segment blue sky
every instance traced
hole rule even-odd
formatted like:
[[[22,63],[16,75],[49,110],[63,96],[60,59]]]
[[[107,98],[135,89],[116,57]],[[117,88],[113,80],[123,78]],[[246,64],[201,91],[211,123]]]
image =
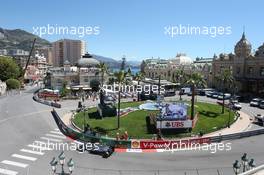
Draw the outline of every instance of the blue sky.
[[[232,52],[235,44],[241,37],[243,30],[243,26],[245,26],[246,36],[252,44],[253,48],[256,49],[264,42],[264,34],[263,23],[264,15],[263,11],[264,5],[264,1],[260,0],[223,0],[219,1],[205,0],[184,0],[179,1],[175,0],[74,0],[47,0],[43,1],[29,0],[26,1],[16,0],[1,1],[0,20],[0,27],[11,29],[20,28],[33,33],[33,27],[52,25],[73,27],[84,26],[100,26],[100,35],[87,35],[82,38],[75,35],[44,35],[43,38],[53,41],[63,38],[81,39],[87,42],[87,49],[91,53],[114,58],[119,60],[124,54],[130,60],[140,60],[149,57],[173,58],[178,52],[183,52],[193,58],[198,57],[212,57],[214,53],[218,54],[222,52]],[[213,38],[209,35],[185,35],[172,38],[164,34],[164,27],[169,26],[178,26],[180,25],[203,26],[209,27],[214,26],[231,26],[231,34],[218,36]]]

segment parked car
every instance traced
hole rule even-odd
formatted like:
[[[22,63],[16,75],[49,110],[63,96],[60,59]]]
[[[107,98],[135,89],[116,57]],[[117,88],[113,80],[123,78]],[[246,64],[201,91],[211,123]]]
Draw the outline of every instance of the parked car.
[[[218,92],[214,92],[212,95],[212,98],[217,99],[219,95],[219,93]]]
[[[191,88],[187,87],[183,88],[180,89],[182,90],[180,90],[182,94],[182,95],[187,94],[190,92],[191,92]]]
[[[224,97],[225,100],[230,99],[231,95],[232,94],[227,93],[223,94],[224,93],[220,93],[217,98],[219,100],[223,100]]]
[[[121,98],[126,98],[126,94],[122,92],[120,94]]]
[[[187,93],[188,96],[192,96],[192,92],[193,91]],[[197,95],[197,92],[194,92],[194,95]]]
[[[203,96],[208,96],[206,95],[210,92],[216,91],[214,89],[210,88],[206,88],[202,89],[198,89],[198,95]]]
[[[231,95],[231,100],[238,100],[236,101],[240,102],[244,99],[242,97],[237,95],[233,95],[232,97]]]
[[[215,92],[210,91],[208,92],[206,92],[206,96],[208,97],[212,97],[214,93]]]
[[[250,106],[257,107],[259,106],[259,103],[263,100],[259,98],[255,98],[251,100],[250,105]]]
[[[259,102],[259,108],[264,109],[264,100],[263,100]]]
[[[240,110],[242,107],[240,103],[238,102],[233,102],[232,104],[231,102],[231,107],[236,110]]]
[[[258,114],[255,116],[255,120],[254,123],[259,125],[264,126],[264,115]]]

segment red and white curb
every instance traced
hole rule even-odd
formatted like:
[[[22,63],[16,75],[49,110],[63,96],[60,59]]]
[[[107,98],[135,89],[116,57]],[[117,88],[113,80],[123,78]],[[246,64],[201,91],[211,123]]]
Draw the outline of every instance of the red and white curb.
[[[115,152],[120,153],[149,153],[164,152],[168,151],[170,150],[162,149],[127,149],[119,148],[115,148]]]

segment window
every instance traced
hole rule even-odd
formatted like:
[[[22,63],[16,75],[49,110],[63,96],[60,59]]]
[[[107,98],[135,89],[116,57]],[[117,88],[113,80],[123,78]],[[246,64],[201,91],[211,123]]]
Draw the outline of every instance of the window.
[[[264,76],[264,67],[261,67],[260,70],[260,76]]]
[[[240,74],[240,67],[237,67],[236,69],[236,73],[239,74]]]
[[[253,67],[248,67],[248,69],[247,73],[249,74],[253,74]]]

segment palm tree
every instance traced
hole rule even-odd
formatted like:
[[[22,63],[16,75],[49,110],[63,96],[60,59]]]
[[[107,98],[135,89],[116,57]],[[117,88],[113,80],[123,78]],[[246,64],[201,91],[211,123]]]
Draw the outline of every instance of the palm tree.
[[[194,118],[194,106],[195,92],[197,87],[205,87],[206,85],[206,83],[202,75],[198,73],[192,73],[188,75],[187,79],[186,84],[191,86],[192,91],[191,108],[191,120],[195,119]]]
[[[136,80],[138,81],[138,87],[140,85],[140,81],[144,78],[144,74],[141,72],[137,73],[136,72],[135,79]],[[137,101],[139,101],[139,93],[138,91],[137,97]]]
[[[117,116],[118,114],[117,118],[118,116],[118,127],[117,127],[119,130],[120,126],[120,105],[121,91],[121,87],[122,85],[125,81],[126,73],[124,71],[120,70],[119,72],[115,72],[114,75],[116,79],[116,82],[117,80],[119,86],[118,97],[118,111]]]
[[[104,62],[100,62],[98,65],[99,70],[100,68],[101,76],[101,85],[103,88],[104,78],[104,74],[108,72],[108,68],[106,64]]]
[[[184,81],[185,75],[183,68],[182,69],[179,69],[175,72],[174,76],[176,80],[175,81],[180,84],[180,90]],[[181,98],[182,94],[180,93],[179,92],[180,98],[180,100],[182,100],[182,96]]]
[[[229,70],[231,69],[225,69],[222,74],[221,74],[219,78],[222,82],[223,97],[222,106],[222,114],[224,114],[225,100],[225,88],[228,83],[229,87],[231,85],[234,83],[234,78],[231,71]]]

